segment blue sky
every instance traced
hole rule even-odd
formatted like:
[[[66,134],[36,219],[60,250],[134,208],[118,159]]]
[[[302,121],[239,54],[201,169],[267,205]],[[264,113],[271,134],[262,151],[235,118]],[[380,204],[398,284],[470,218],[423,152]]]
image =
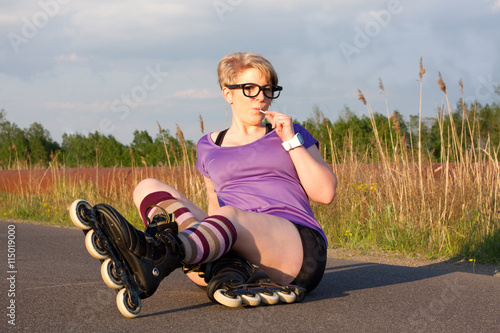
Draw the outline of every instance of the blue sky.
[[[237,51],[256,51],[271,60],[276,68],[284,91],[272,107],[301,121],[310,117],[314,105],[318,106],[329,119],[336,120],[346,105],[360,116],[367,113],[366,107],[357,100],[357,89],[361,89],[375,112],[386,114],[386,104],[378,86],[380,78],[385,86],[390,111],[396,109],[405,116],[419,114],[419,63],[421,56],[426,70],[423,80],[423,117],[433,117],[444,99],[436,82],[440,71],[447,85],[450,101],[453,107],[461,96],[458,80],[463,79],[465,100],[485,103],[500,102],[493,89],[500,83],[500,0],[453,1],[369,0],[340,1],[316,0],[265,1],[233,0],[186,1],[142,0],[22,0],[3,0],[0,5],[0,107],[6,110],[8,120],[25,129],[33,122],[40,122],[59,143],[62,134],[100,132],[112,135],[126,145],[132,141],[134,130],[147,130],[153,137],[158,132],[157,122],[173,134],[178,123],[186,138],[196,141],[200,136],[199,115],[203,116],[205,132],[226,128],[226,106],[217,83],[216,65],[225,54]]]

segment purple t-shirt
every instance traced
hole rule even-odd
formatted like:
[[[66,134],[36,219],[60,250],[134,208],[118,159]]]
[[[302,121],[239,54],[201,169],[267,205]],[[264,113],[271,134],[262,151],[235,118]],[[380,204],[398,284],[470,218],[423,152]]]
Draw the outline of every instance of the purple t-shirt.
[[[213,182],[214,188],[221,206],[228,205],[247,211],[262,213],[284,218],[292,222],[312,228],[318,231],[323,237],[327,241],[323,231],[313,214],[306,192],[301,185],[293,163],[289,155],[281,145],[282,141],[274,130],[254,142],[242,146],[230,147],[217,146],[212,140],[209,133],[202,137],[197,143],[197,168],[202,174]],[[304,140],[304,147],[308,148],[317,142],[307,130],[300,125],[294,124],[295,133],[300,133]]]

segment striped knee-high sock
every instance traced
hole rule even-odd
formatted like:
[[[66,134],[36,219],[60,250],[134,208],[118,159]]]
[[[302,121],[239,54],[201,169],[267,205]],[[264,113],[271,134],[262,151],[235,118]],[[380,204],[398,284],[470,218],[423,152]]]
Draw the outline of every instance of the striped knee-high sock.
[[[233,224],[226,218],[220,215],[214,215],[206,218],[202,221],[180,232],[178,236],[184,244],[185,250],[185,257],[184,261],[189,264],[196,264],[210,262],[216,260],[229,251],[236,240],[237,236],[236,230]]]
[[[184,229],[192,224],[199,222],[189,210],[177,200],[169,193],[164,191],[149,193],[142,201],[140,205],[140,212],[143,222],[147,227],[147,222],[146,211],[149,207],[155,205],[159,206],[163,208],[169,213],[174,215],[178,224],[180,230]],[[158,213],[155,209],[151,209],[148,214],[150,218],[151,217]]]
[[[140,210],[143,221],[147,225],[147,219],[145,213],[146,209],[152,205],[157,205],[163,208],[169,213],[174,215],[181,231],[177,235],[184,245],[185,253],[184,263],[188,264],[196,264],[210,262],[217,259],[230,250],[237,238],[237,233],[235,228],[231,221],[225,217],[220,215],[215,215],[207,217],[202,221],[198,221],[190,211],[186,207],[167,192],[154,192],[145,197],[141,203]],[[152,208],[150,215],[154,214]]]

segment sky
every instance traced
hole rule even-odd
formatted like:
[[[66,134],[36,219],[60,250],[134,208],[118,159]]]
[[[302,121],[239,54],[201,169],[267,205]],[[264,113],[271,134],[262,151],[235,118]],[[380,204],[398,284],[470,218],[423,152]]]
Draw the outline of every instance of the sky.
[[[346,107],[359,116],[368,115],[367,107],[357,100],[358,88],[362,91],[372,110],[384,114],[397,109],[407,121],[410,115],[418,115],[420,107],[419,59],[426,70],[422,82],[422,117],[434,117],[443,103],[443,94],[437,83],[439,72],[446,84],[450,103],[453,108],[462,96],[459,80],[463,81],[466,102],[500,103],[500,96],[494,92],[500,81],[500,0],[418,0],[289,0],[285,1],[213,0],[168,1],[163,0],[3,0],[0,4],[0,108],[5,110],[8,120],[23,129],[38,121],[50,132],[53,140],[61,143],[63,134],[98,132],[113,136],[125,145],[131,144],[134,130],[147,131],[153,138],[158,132],[158,124],[175,136],[177,124],[187,139],[197,141],[202,135],[199,118],[203,118],[205,133],[225,129],[231,116],[217,82],[216,67],[221,58],[232,52],[256,52],[269,59],[277,70],[283,93],[269,108],[292,115],[298,122],[311,118],[313,107],[318,107],[329,120],[336,121]],[[384,83],[387,104],[379,86],[379,79]]]

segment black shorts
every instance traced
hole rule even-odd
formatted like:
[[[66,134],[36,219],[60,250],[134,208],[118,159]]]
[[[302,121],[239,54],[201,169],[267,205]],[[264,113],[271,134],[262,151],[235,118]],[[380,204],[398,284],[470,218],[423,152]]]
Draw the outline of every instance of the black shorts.
[[[315,289],[320,282],[323,276],[325,270],[327,258],[327,249],[325,241],[319,232],[311,228],[294,223],[300,235],[303,245],[304,257],[302,267],[294,281],[291,283],[303,287],[309,292]]]

